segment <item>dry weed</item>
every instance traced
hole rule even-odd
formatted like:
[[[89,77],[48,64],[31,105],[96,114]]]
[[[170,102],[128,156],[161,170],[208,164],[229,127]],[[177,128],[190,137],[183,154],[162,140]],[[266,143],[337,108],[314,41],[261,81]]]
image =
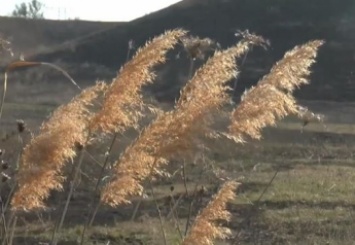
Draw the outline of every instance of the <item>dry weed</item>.
[[[300,86],[308,83],[307,77],[310,73],[309,67],[314,63],[318,48],[324,43],[322,41],[316,40],[307,43],[301,46],[297,46],[293,49],[285,54],[284,58],[275,64],[268,75],[264,76],[260,82],[254,87],[244,93],[240,103],[232,114],[232,122],[229,128],[230,132],[237,141],[244,141],[246,136],[257,139],[261,139],[261,129],[267,126],[275,125],[277,120],[281,119],[290,114],[299,114],[299,108],[292,94],[293,91]]]
[[[82,146],[86,144],[89,136],[88,125],[92,115],[89,109],[93,102],[107,86],[100,82],[94,86],[84,90],[69,103],[58,108],[47,122],[43,123],[39,135],[33,138],[29,144],[25,147],[22,155],[21,164],[17,175],[18,187],[11,202],[14,210],[22,210],[29,211],[36,208],[44,208],[43,200],[48,197],[51,190],[61,190],[64,179],[61,172],[66,162],[76,156],[76,146]]]
[[[210,245],[214,244],[214,239],[225,239],[232,234],[231,233],[230,229],[221,226],[217,224],[217,222],[224,221],[230,221],[231,215],[226,209],[227,203],[232,200],[236,198],[235,193],[238,183],[233,181],[229,181],[224,184],[220,190],[210,202],[200,213],[197,217],[189,233],[181,245]]]
[[[116,162],[112,180],[104,189],[101,198],[103,202],[112,206],[116,206],[125,203],[129,203],[129,197],[141,194],[143,187],[141,182],[153,174],[161,172],[161,166],[166,163],[169,157],[179,154],[181,158],[188,152],[196,148],[196,135],[200,133],[206,133],[204,125],[206,117],[211,111],[216,110],[224,104],[229,101],[228,88],[226,84],[229,80],[236,77],[236,57],[240,57],[248,48],[251,43],[247,40],[223,51],[218,51],[207,61],[205,65],[198,70],[182,92],[181,98],[177,103],[175,110],[162,114],[145,129],[140,136],[123,154],[120,159]]]
[[[154,80],[155,75],[152,69],[155,65],[164,63],[166,59],[165,56],[168,51],[175,46],[181,37],[185,35],[187,32],[181,29],[175,29],[177,30],[168,31],[149,42],[143,47],[138,50],[134,57],[123,66],[117,76],[113,81],[105,97],[101,111],[94,117],[90,127],[92,132],[100,130],[104,133],[122,132],[129,127],[133,127],[137,126],[137,121],[141,116],[138,109],[142,106],[141,96],[140,91],[143,86],[150,83]]]

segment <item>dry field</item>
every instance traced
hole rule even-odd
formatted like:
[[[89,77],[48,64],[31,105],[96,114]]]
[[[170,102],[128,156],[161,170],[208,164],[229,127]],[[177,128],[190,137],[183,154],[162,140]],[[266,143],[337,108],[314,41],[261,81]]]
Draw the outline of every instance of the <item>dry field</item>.
[[[94,93],[80,92],[65,79],[59,83],[41,82],[30,84],[14,82],[26,73],[10,74],[8,91],[1,119],[1,139],[2,159],[8,168],[2,172],[11,178],[1,184],[2,209],[1,234],[3,244],[81,244],[85,228],[84,244],[212,244],[212,239],[217,244],[353,244],[355,189],[351,184],[355,177],[353,152],[355,139],[354,116],[355,104],[314,101],[298,101],[301,105],[325,116],[323,122],[312,121],[305,126],[291,93],[305,76],[320,43],[311,42],[295,51],[295,57],[279,63],[279,69],[289,67],[284,78],[275,72],[261,79],[257,86],[246,94],[242,103],[230,104],[226,84],[238,69],[235,63],[250,45],[265,45],[259,37],[246,35],[236,46],[216,53],[195,73],[182,90],[180,99],[174,104],[161,104],[148,97],[140,98],[141,89],[152,77],[152,69],[156,63],[162,62],[166,50],[185,34],[177,31],[158,38],[126,63],[113,81],[107,81],[108,87],[96,86]],[[204,50],[195,50],[196,46],[185,46],[192,58]],[[91,226],[87,224],[97,203],[97,213]],[[87,101],[93,98],[98,101],[86,111]],[[197,41],[206,44],[206,40],[186,39],[187,45]],[[240,183],[232,196],[234,181]],[[80,93],[86,95],[76,100],[70,100]],[[25,130],[21,128],[18,118],[25,122]],[[212,137],[205,137],[210,132],[217,134]],[[269,127],[276,118],[276,127]],[[61,217],[65,218],[58,229]],[[212,196],[220,190],[220,195]]]

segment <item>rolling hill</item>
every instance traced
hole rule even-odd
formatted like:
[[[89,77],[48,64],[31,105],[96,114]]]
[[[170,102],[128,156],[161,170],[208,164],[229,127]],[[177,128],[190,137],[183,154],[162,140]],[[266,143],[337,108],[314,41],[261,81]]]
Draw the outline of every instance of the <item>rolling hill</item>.
[[[164,9],[122,25],[110,26],[105,30],[78,37],[73,40],[36,54],[30,57],[33,60],[59,61],[68,63],[72,65],[85,63],[96,64],[106,67],[115,71],[125,62],[128,40],[133,39],[137,45],[142,45],[148,39],[168,29],[180,27],[190,30],[192,34],[204,37],[210,37],[217,40],[224,48],[238,41],[234,35],[237,29],[243,30],[247,29],[251,32],[262,35],[271,41],[271,48],[267,51],[256,49],[248,55],[238,82],[238,94],[257,82],[260,77],[268,72],[273,63],[282,57],[285,52],[298,44],[302,44],[313,39],[324,39],[327,43],[321,49],[311,78],[312,82],[310,86],[305,86],[296,96],[301,99],[308,100],[355,101],[355,75],[353,71],[355,67],[355,2],[351,0],[275,0],[271,1],[261,0],[185,0]],[[160,99],[173,100],[178,94],[179,89],[184,82],[188,65],[187,59],[174,60],[172,55],[171,62],[177,64],[181,69],[167,67],[159,71],[159,82],[151,89]]]

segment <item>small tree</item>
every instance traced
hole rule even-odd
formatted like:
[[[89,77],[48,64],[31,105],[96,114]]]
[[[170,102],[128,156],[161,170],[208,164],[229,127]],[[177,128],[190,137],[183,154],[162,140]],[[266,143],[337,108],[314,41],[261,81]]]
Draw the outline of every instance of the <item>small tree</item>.
[[[43,9],[44,5],[44,4],[37,0],[32,0],[31,2],[25,3],[24,2],[19,5],[17,5],[16,4],[15,9],[12,14],[12,15],[16,17],[28,18],[37,19],[43,19],[44,17],[42,9]]]

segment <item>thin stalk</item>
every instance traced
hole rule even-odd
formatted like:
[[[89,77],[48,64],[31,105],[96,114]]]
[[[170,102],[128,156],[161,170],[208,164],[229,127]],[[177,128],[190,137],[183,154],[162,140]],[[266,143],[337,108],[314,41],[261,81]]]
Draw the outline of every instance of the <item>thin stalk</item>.
[[[6,233],[7,232],[5,215],[10,202],[15,189],[17,185],[17,181],[15,180],[12,186],[8,195],[5,204],[3,201],[1,197],[1,192],[2,184],[1,182],[0,191],[0,200],[1,222],[3,225],[3,229],[5,233],[5,236],[4,236],[5,238],[7,234]],[[20,145],[19,152],[17,156],[16,165],[15,171],[17,172],[19,166],[20,158],[22,154],[23,151],[24,141],[22,137],[21,132],[19,132],[18,139]],[[9,226],[11,221],[10,219]],[[12,217],[12,213],[11,216],[9,217]]]
[[[175,199],[173,194],[170,195],[172,202],[173,206],[171,207],[171,211],[172,211],[175,222],[176,228],[179,234],[181,240],[183,240],[183,238],[184,238],[181,230],[179,221],[179,217],[178,213],[176,209],[173,210],[174,207],[177,206]]]
[[[135,207],[135,208],[132,215],[131,220],[132,221],[134,220],[136,215],[138,211],[142,201],[143,201],[144,191],[143,189],[140,200],[139,201]],[[152,172],[154,167],[157,161],[157,157],[154,161],[154,162],[150,170],[151,174]]]
[[[17,216],[15,216],[13,221],[12,223],[10,236],[9,240],[8,245],[12,245],[13,241],[14,233],[15,233],[15,229],[17,221]]]
[[[179,204],[182,199],[185,195],[186,194],[182,193],[174,204],[172,208],[171,209],[171,210],[167,216],[168,221],[169,220],[173,214],[174,210],[175,211]]]
[[[272,177],[256,201],[254,206],[253,207],[254,211],[255,210],[259,207],[260,202],[264,195],[267,191],[273,182],[277,175],[279,171],[279,169],[277,169]],[[257,242],[259,239],[259,234],[255,234],[253,237],[254,244],[257,244]]]
[[[279,169],[277,169],[274,174],[272,178],[270,180],[266,187],[265,187],[263,191],[259,197],[256,201],[256,203],[255,201],[256,205],[258,205],[264,195],[267,191],[269,187],[270,187],[277,175],[279,171]]]
[[[95,199],[95,195],[97,192],[100,185],[108,163],[111,152],[118,136],[118,132],[115,132],[111,142],[110,145],[109,150],[107,151],[105,159],[101,169],[100,175],[99,176],[95,187],[93,197],[91,201],[89,214],[92,213],[91,217],[89,220],[89,215],[85,223],[83,231],[81,235],[80,242],[79,244],[82,245],[84,244],[85,236],[88,227],[91,227],[93,223],[97,213],[101,205],[101,204],[100,200],[93,210]],[[133,51],[133,47],[131,42],[129,42],[126,57],[126,62],[129,60],[131,52],[132,49]]]
[[[101,162],[95,158],[91,153],[86,150],[85,152],[88,157],[92,160],[92,162],[96,163],[98,166],[102,168],[102,166],[103,166]]]
[[[164,245],[165,245],[169,244],[167,242],[166,233],[164,228],[164,224],[161,212],[158,205],[154,191],[153,186],[151,180],[149,180],[149,186],[151,190],[152,197],[154,201],[158,214],[161,228],[161,230],[163,237],[164,241]]]
[[[244,65],[249,52],[249,50],[247,51],[246,52],[244,56],[241,64],[240,69],[242,69],[243,65]],[[237,77],[234,82],[233,89],[233,97],[235,96],[236,92],[236,90],[238,82]]]
[[[192,199],[189,206],[188,215],[186,223],[184,235],[186,236],[187,235],[190,224],[191,217],[192,213],[192,208],[197,195],[197,190],[200,183],[202,179],[201,177],[202,177],[204,171],[202,169],[198,178],[198,181],[196,182],[192,196]]]
[[[188,191],[186,179],[186,164],[184,159],[183,163],[182,168],[183,179],[185,191],[186,196],[188,196]]]
[[[188,73],[188,79],[189,81],[192,77],[194,68],[194,58],[193,60],[190,56],[189,68]]]
[[[65,205],[59,222],[52,235],[52,239],[51,244],[53,245],[57,245],[58,241],[57,237],[57,233],[61,230],[62,226],[68,210],[69,204],[73,194],[74,190],[74,186],[77,179],[79,175],[80,169],[83,161],[84,155],[84,149],[81,149],[80,154],[77,165],[74,171],[74,175],[70,184],[70,188]]]
[[[110,155],[117,138],[118,134],[117,132],[116,132],[113,137],[108,150],[106,154],[105,153],[106,156],[96,183],[92,198],[90,205],[89,214],[91,214],[86,220],[83,231],[81,235],[80,245],[84,244],[85,236],[88,227],[91,227],[100,206],[101,206],[101,202],[98,202],[98,203],[94,209],[95,197],[95,195],[98,191],[100,185],[104,174],[108,164]]]
[[[3,212],[5,213],[7,209],[10,204],[11,199],[16,188],[16,184],[14,184],[11,188],[10,193],[9,191],[8,197],[6,201],[5,206],[3,208]]]
[[[189,206],[188,213],[187,221],[186,222],[184,235],[186,236],[187,235],[190,224],[191,216],[192,212],[192,208],[196,197],[197,190],[199,183],[196,183],[195,186],[192,197],[192,199]]]
[[[131,217],[131,221],[134,221],[137,213],[141,204],[143,200],[144,191],[143,191],[141,196],[140,197],[140,198],[134,209],[133,213]]]
[[[7,88],[8,72],[17,68],[24,67],[33,67],[42,65],[51,67],[52,68],[59,71],[67,78],[68,78],[71,83],[80,90],[82,89],[80,87],[75,81],[65,70],[58,66],[54,64],[46,62],[40,62],[20,61],[15,61],[8,65],[5,70],[4,75],[3,90],[2,97],[0,103],[0,118],[1,120],[4,105]]]
[[[14,219],[15,217],[16,219],[16,214],[15,216],[14,212],[11,212],[9,219],[8,226],[8,228],[5,223],[4,225],[5,233],[3,237],[2,244],[2,245],[6,245],[9,244],[8,237],[9,234],[7,233],[8,231],[11,227],[10,227]],[[11,234],[10,235],[11,237]]]
[[[3,201],[0,195],[0,200],[1,216],[1,221],[2,227],[1,234],[4,240],[2,241],[4,242],[6,240],[7,232],[6,222],[4,208]]]
[[[191,211],[193,203],[193,199],[190,204],[188,213],[188,217],[185,228],[184,236],[188,235],[187,234],[188,229],[191,215]],[[188,80],[192,78],[194,66],[194,61],[191,57],[190,59],[190,64],[188,76]],[[184,184],[186,192],[186,197],[188,197],[188,193],[186,179],[185,162],[185,160],[182,167],[183,171],[183,174]],[[197,190],[197,186],[196,184],[194,192],[194,197]]]
[[[19,152],[17,156],[15,171],[15,176],[19,168],[21,158],[22,152],[23,154],[24,144],[24,140],[21,134],[21,132],[19,132],[18,139],[20,146]],[[12,198],[12,197],[17,185],[17,181],[15,178],[15,180],[8,195],[4,208],[4,213],[5,213],[9,205]]]

